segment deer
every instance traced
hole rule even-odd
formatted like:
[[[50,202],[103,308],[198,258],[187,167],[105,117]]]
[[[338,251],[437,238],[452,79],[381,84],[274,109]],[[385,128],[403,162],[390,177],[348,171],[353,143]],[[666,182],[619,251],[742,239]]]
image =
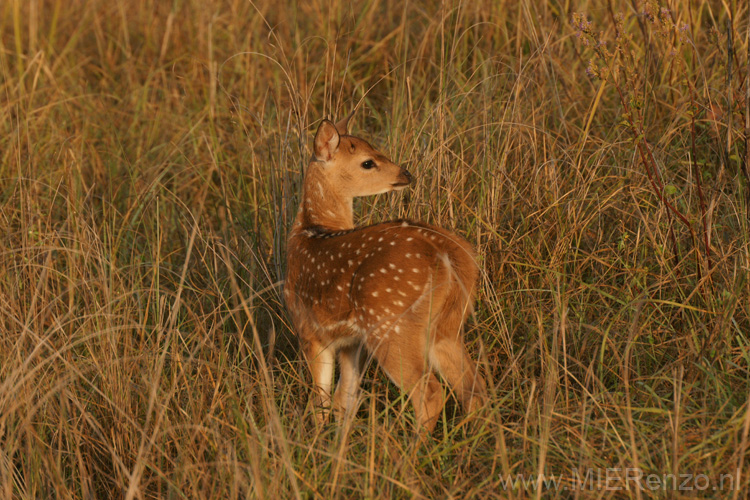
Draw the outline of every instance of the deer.
[[[287,273],[284,285],[284,299],[314,383],[313,399],[318,423],[326,423],[332,410],[337,421],[357,409],[361,375],[366,359],[374,359],[386,374],[405,394],[413,407],[418,428],[431,434],[447,400],[437,373],[450,385],[465,411],[474,412],[486,404],[487,398],[486,384],[464,344],[463,324],[472,312],[478,273],[474,249],[465,239],[440,227],[408,220],[396,220],[356,228],[353,219],[353,198],[404,190],[412,181],[411,173],[393,162],[363,139],[348,134],[351,115],[336,123],[323,118],[313,140],[313,154],[304,175],[300,205],[287,239]],[[332,398],[335,358],[339,364],[340,377]]]

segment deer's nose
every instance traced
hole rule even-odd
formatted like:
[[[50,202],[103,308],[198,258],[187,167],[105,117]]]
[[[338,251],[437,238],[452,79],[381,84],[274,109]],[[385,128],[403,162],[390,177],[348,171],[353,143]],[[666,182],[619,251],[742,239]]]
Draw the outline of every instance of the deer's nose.
[[[407,180],[410,184],[413,179],[411,174],[405,169],[401,168],[401,175],[403,175]]]

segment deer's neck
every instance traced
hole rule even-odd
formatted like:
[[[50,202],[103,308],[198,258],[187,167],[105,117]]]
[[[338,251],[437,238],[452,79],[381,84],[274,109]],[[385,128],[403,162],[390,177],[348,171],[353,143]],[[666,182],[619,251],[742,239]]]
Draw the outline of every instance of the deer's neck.
[[[305,177],[301,203],[293,229],[299,231],[315,227],[333,231],[354,229],[353,218],[352,197],[342,196],[328,180],[321,170],[320,166],[315,163],[310,163]]]

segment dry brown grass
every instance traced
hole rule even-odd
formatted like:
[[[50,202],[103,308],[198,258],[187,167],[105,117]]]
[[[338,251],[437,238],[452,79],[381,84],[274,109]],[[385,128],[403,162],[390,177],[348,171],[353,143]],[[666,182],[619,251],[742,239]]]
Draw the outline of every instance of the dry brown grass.
[[[330,2],[99,0],[11,0],[0,3],[0,496],[4,498],[331,498],[335,497],[632,498],[728,497],[748,488],[750,258],[748,179],[744,177],[748,9],[742,2],[675,1],[669,5],[678,23],[689,23],[695,52],[685,44],[678,55],[697,91],[696,133],[691,134],[689,96],[679,72],[653,56],[662,42],[627,2],[614,3],[634,41],[633,88],[642,91],[645,138],[653,149],[671,203],[681,210],[700,236],[702,219],[690,157],[693,136],[704,183],[712,260],[684,225],[672,221],[646,178],[614,88],[585,76],[588,57],[569,21],[580,10],[612,39],[612,12],[595,4],[521,1],[434,2],[385,0],[358,3]],[[483,275],[479,300],[467,336],[492,385],[492,404],[480,415],[468,416],[450,406],[430,443],[415,441],[410,408],[377,368],[368,372],[362,409],[347,429],[316,429],[307,402],[310,382],[281,301],[285,235],[296,209],[300,180],[317,120],[349,111],[357,102],[363,106],[354,128],[411,170],[418,181],[409,193],[364,200],[358,206],[362,224],[397,217],[420,219],[455,229],[477,244]],[[561,478],[561,487],[505,489],[505,478],[540,473]],[[734,19],[732,79],[728,79],[726,19]],[[644,479],[672,474],[679,480],[651,491]],[[643,491],[623,478],[641,471]],[[692,474],[691,490],[678,490],[682,474]]]

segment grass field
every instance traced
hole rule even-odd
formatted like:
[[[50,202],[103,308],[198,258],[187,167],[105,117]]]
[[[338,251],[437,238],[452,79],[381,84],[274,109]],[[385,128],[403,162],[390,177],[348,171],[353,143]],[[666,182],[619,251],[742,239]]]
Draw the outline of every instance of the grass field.
[[[269,0],[5,0],[0,5],[0,498],[6,498],[603,498],[742,498],[750,485],[750,218],[748,166],[748,5],[741,1],[672,0],[659,7],[633,2],[497,0],[479,1],[372,0],[360,2]],[[427,443],[415,439],[412,408],[376,366],[366,373],[361,410],[347,425],[316,428],[308,397],[312,384],[281,299],[287,232],[297,208],[301,178],[319,119],[342,117],[359,104],[352,129],[414,174],[411,190],[355,202],[360,225],[404,216],[454,229],[476,245],[482,272],[475,314],[466,327],[467,344],[490,383],[491,403],[476,415],[466,415],[453,400]]]

